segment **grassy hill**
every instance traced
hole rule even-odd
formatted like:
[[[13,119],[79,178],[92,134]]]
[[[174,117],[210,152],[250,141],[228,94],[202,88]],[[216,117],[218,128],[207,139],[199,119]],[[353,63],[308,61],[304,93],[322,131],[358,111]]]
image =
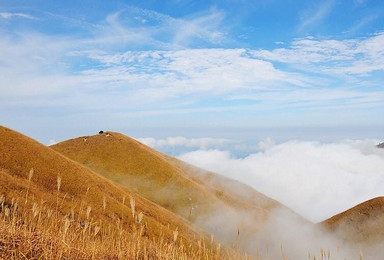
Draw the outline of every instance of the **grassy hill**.
[[[358,242],[369,243],[383,241],[384,237],[384,197],[378,197],[362,203],[330,218],[321,223],[324,226],[333,231],[346,240],[353,242]]]
[[[248,259],[243,250],[254,253],[257,259],[261,259],[258,246],[265,245],[267,249],[263,253],[276,259],[286,257],[279,239],[295,240],[292,232],[311,230],[314,226],[277,202],[241,183],[198,168],[152,149],[131,138],[118,133],[109,132],[98,135],[76,138],[48,147],[10,129],[0,126],[0,259],[213,259]],[[321,225],[351,242],[376,242],[384,239],[384,196],[358,205],[325,221]],[[296,252],[292,243],[290,248],[285,250],[293,255],[309,252],[310,248],[301,248]],[[223,247],[217,241],[227,243]],[[323,249],[320,256],[324,258],[325,254]]]
[[[238,182],[198,168],[154,150],[133,139],[121,134],[113,132],[106,132],[98,135],[81,137],[65,141],[52,146],[54,150],[98,173],[109,179],[121,184],[131,190],[194,223],[205,230],[212,233],[221,238],[222,242],[232,243],[241,239],[246,240],[248,235],[253,234],[263,224],[271,210],[283,206],[277,202],[269,198],[247,186]]]
[[[5,259],[36,258],[106,259],[129,258],[152,259],[161,256],[165,259],[193,259],[205,254],[213,258],[226,258],[231,251],[219,250],[214,242],[208,240],[204,234],[182,218],[162,207],[144,198],[138,194],[100,175],[47,147],[21,134],[0,125],[0,257]],[[167,181],[165,176],[162,181]],[[165,167],[161,169],[167,171]]]

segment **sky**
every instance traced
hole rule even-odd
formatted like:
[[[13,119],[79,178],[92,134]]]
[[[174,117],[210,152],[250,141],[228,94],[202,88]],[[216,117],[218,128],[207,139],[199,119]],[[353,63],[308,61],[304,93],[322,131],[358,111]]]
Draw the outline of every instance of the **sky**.
[[[170,136],[234,138],[246,140],[272,138],[283,141],[291,139],[332,140],[343,138],[382,138],[384,106],[384,3],[380,1],[359,0],[343,1],[288,1],[266,0],[257,1],[235,0],[213,1],[74,1],[8,1],[0,0],[0,123],[22,132],[46,144],[51,140],[61,140],[102,130],[115,130],[137,137],[166,138]]]
[[[366,199],[381,195],[384,154],[373,146],[384,139],[384,2],[371,0],[325,1],[232,0],[212,1],[179,0],[167,1],[86,1],[0,0],[0,124],[23,133],[47,145],[78,136],[95,134],[100,130],[118,131],[133,137],[155,148],[202,167],[242,181],[280,201],[314,222],[319,221]]]

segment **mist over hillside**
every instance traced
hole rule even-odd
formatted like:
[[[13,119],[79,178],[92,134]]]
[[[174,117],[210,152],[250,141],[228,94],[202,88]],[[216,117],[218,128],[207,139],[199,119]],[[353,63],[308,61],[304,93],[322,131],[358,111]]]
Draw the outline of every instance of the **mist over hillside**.
[[[292,141],[277,143],[269,138],[252,146],[254,153],[241,157],[236,154],[239,149],[250,149],[247,145],[240,146],[238,141],[210,138],[192,139],[174,137],[158,140],[151,138],[138,139],[151,146],[164,149],[177,148],[180,153],[177,158],[207,170],[219,173],[242,182],[282,203],[313,223],[321,222],[358,204],[383,195],[384,177],[384,151],[376,146],[380,140],[345,140],[337,142],[326,142]],[[339,222],[332,232],[320,224],[312,226],[283,209],[276,209],[261,230],[243,242],[245,247],[251,249],[254,244],[258,244],[258,250],[264,254],[268,253],[274,259],[278,259],[282,252],[287,256],[294,259],[302,259],[304,255],[314,253],[319,248],[324,248],[324,258],[328,254],[332,255],[331,259],[354,259],[358,256],[368,259],[375,259],[384,253],[381,248],[384,244],[381,235],[374,239],[376,231],[370,229],[380,228],[384,223],[380,216],[381,205],[378,209],[367,210],[363,213],[358,209],[351,209],[354,215]],[[219,211],[210,221],[228,223],[234,220],[234,216],[227,216]],[[367,218],[364,220],[355,217],[363,214]],[[236,190],[235,186],[226,188]],[[370,209],[369,202],[365,207]],[[247,221],[244,215],[242,221]],[[189,152],[182,151],[189,148]],[[361,224],[364,228],[358,229]]]
[[[246,144],[228,139],[202,138],[190,139],[179,137],[156,140],[152,138],[144,138],[138,139],[151,146],[162,149],[168,149],[173,148],[178,151],[177,157],[192,164],[243,182],[290,207],[303,216],[314,222],[319,222],[351,207],[374,197],[384,195],[382,188],[384,184],[384,151],[375,147],[380,140],[346,140],[328,143],[301,141],[292,141],[277,143],[269,138],[252,145]],[[237,152],[242,149],[252,151],[244,156],[239,157]],[[190,151],[184,152],[184,148]]]

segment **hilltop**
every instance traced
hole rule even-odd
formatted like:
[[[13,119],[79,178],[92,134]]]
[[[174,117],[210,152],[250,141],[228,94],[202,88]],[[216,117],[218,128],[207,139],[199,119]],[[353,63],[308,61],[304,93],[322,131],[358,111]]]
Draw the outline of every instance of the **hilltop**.
[[[13,251],[22,254],[23,246],[28,246],[28,253],[31,257],[44,256],[47,250],[58,247],[54,254],[51,250],[49,255],[56,254],[55,258],[63,255],[86,259],[97,254],[101,257],[112,258],[137,252],[138,255],[150,255],[163,254],[177,251],[180,257],[198,252],[203,253],[211,247],[207,245],[201,250],[202,243],[208,240],[208,236],[182,218],[120,185],[115,183],[32,139],[5,127],[0,126],[0,216],[1,222],[0,241],[2,245],[0,252],[0,257],[11,258],[7,253]],[[76,251],[76,246],[85,250]],[[116,241],[127,241],[124,245]],[[3,251],[9,246],[11,251]],[[88,252],[89,247],[92,247],[93,252]],[[88,237],[83,237],[87,234],[95,234]],[[64,238],[72,236],[68,241]],[[112,243],[102,242],[108,240]],[[13,257],[18,257],[14,252]]]
[[[52,149],[98,173],[109,179],[114,181],[173,212],[194,223],[208,232],[213,233],[224,241],[229,243],[239,240],[239,232],[242,239],[246,240],[248,235],[255,233],[267,219],[272,210],[285,207],[276,201],[256,191],[244,184],[204,170],[197,168],[179,160],[159,152],[131,138],[116,132],[104,132],[104,133],[91,136],[85,136],[65,141],[52,146]]]
[[[337,233],[339,236],[348,241],[355,242],[369,243],[381,241],[384,239],[384,197],[377,197],[357,205],[320,223],[330,230]]]

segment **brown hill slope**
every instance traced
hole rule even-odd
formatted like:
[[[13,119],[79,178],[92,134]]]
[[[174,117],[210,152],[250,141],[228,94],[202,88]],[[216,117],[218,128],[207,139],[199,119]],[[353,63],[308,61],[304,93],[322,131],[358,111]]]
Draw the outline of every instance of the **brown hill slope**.
[[[212,172],[207,171],[170,156],[164,154],[160,154],[164,159],[187,174],[187,176],[196,182],[207,187],[219,197],[228,202],[231,206],[239,208],[247,209],[251,208],[257,210],[268,212],[273,209],[279,207],[286,208],[276,201],[266,196],[243,183]]]
[[[188,244],[197,245],[196,238],[202,237],[199,232],[183,219],[133,192],[91,171],[87,168],[65,157],[51,149],[21,134],[4,127],[0,126],[0,201],[0,213],[8,207],[16,208],[15,203],[17,203],[21,213],[32,209],[39,217],[43,213],[37,209],[44,209],[45,213],[55,211],[58,216],[71,216],[71,221],[80,228],[89,222],[91,226],[102,223],[108,225],[110,230],[117,226],[119,230],[123,226],[126,231],[132,230],[137,222],[139,213],[143,213],[142,223],[145,223],[143,235],[151,240],[164,237],[164,242],[174,240],[174,230],[178,229],[178,236]],[[133,218],[130,202],[131,197],[135,203],[135,213]],[[4,211],[6,216],[8,211]]]
[[[340,235],[340,236],[346,240],[354,242],[376,242],[384,239],[384,197],[378,197],[362,203],[348,210],[334,216],[321,223],[324,226]]]
[[[197,224],[201,227],[219,236],[223,239],[230,242],[237,240],[240,232],[246,240],[246,234],[255,232],[267,218],[270,211],[275,208],[282,207],[282,205],[243,184],[197,168],[154,150],[129,137],[113,132],[107,132],[99,135],[75,138],[50,147],[55,150],[112,180],[117,182],[179,215]]]

